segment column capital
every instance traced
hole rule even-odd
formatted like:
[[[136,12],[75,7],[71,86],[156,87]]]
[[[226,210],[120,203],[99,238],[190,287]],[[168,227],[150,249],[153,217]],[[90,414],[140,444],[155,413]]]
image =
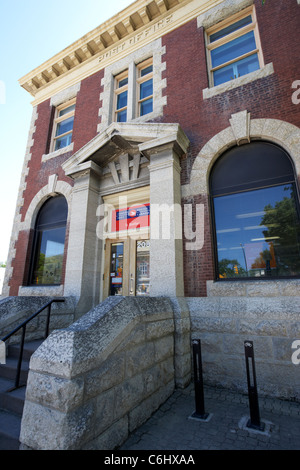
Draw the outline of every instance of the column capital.
[[[180,157],[187,152],[189,144],[189,140],[179,125],[173,126],[169,133],[166,134],[139,144],[139,148],[140,152],[148,158],[153,155],[163,152],[167,150],[172,150]]]

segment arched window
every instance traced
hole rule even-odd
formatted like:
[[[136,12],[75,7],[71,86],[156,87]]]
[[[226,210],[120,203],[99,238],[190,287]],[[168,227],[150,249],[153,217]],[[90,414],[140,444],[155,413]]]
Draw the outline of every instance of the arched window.
[[[35,227],[34,246],[31,268],[31,276],[30,283],[33,285],[57,285],[61,284],[65,240],[67,216],[68,211],[67,202],[64,196],[56,196],[48,199],[43,205],[39,211]]]
[[[300,275],[300,229],[298,199],[298,195],[293,166],[290,158],[284,150],[272,143],[255,141],[243,146],[233,148],[225,152],[217,161],[213,167],[210,177],[210,192],[212,200],[212,207],[215,237],[216,270],[218,279],[247,278],[253,278],[296,277]]]

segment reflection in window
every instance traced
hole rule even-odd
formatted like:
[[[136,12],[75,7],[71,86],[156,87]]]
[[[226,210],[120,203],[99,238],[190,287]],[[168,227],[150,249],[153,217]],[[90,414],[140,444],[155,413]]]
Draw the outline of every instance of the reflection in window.
[[[261,53],[259,47],[257,24],[255,16],[255,12],[252,7],[245,10],[244,14],[234,15],[231,20],[224,20],[222,23],[211,28],[207,32],[208,40],[207,49],[208,47],[211,82],[212,86],[216,86],[252,72],[259,69],[263,64]]]
[[[67,202],[63,196],[58,196],[49,199],[45,202],[40,211],[37,220],[35,230],[35,237],[33,262],[32,269],[31,284],[36,285],[59,285],[62,280],[62,274],[64,251],[66,230],[67,214]]]
[[[139,65],[138,70],[138,81],[137,79],[139,90],[138,105],[139,109],[138,114],[142,116],[152,112],[153,110],[153,67],[152,58]]]
[[[56,111],[57,115],[55,121],[54,151],[61,149],[71,144],[72,138],[74,120],[75,108],[75,99],[66,104],[59,106]]]
[[[122,295],[123,287],[123,262],[124,258],[123,256],[124,246],[123,242],[118,242],[120,243],[115,243],[111,245],[111,252],[110,275],[110,295]]]
[[[247,277],[288,277],[300,275],[300,228],[297,201],[297,192],[293,174],[293,169],[288,156],[279,148],[271,144],[257,142],[226,152],[213,170],[211,180],[211,189],[214,194],[213,205],[215,220],[217,257],[218,261],[217,270],[219,279]],[[234,167],[239,161],[239,165],[235,172],[238,177],[234,184]],[[221,168],[223,173],[223,178],[221,183]]]
[[[149,295],[150,281],[150,240],[137,240],[136,257],[136,295]]]
[[[128,93],[128,71],[126,71],[116,77],[115,82],[116,84],[115,88],[116,106],[115,112],[116,116],[116,122],[126,122],[127,120]]]

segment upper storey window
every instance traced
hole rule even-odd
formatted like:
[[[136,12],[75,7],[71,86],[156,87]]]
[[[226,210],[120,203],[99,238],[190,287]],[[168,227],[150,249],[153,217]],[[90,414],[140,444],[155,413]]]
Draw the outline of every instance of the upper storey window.
[[[128,95],[128,70],[119,75],[115,79],[116,81],[115,94],[116,109],[115,113],[117,122],[126,122],[127,120]]]
[[[210,86],[216,86],[242,76],[259,69],[263,66],[263,61],[255,13],[254,9],[251,7],[212,27],[207,32],[207,45],[209,60],[210,82]]]
[[[128,69],[115,76],[114,81],[114,120],[117,122],[126,122],[153,112],[153,59],[151,58],[136,65],[135,63],[131,63]]]
[[[72,138],[73,128],[75,109],[75,98],[67,103],[64,104],[57,107],[56,112],[56,116],[54,122],[53,151],[59,150],[71,144]]]
[[[138,78],[137,78],[139,94],[138,97],[138,115],[141,116],[145,115],[153,111],[153,63],[152,58],[138,65]]]

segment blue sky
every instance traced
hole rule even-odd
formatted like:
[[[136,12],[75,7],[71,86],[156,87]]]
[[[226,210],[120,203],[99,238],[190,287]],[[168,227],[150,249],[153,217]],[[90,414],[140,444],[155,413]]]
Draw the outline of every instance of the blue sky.
[[[36,0],[0,0],[0,45],[1,49],[0,60],[0,173],[1,177],[0,192],[0,261],[5,261],[7,256],[20,179],[26,147],[32,111],[32,96],[19,85],[18,80],[29,72],[78,39],[134,2],[130,0],[84,0],[84,2],[77,0],[51,0],[51,2],[43,2]]]

